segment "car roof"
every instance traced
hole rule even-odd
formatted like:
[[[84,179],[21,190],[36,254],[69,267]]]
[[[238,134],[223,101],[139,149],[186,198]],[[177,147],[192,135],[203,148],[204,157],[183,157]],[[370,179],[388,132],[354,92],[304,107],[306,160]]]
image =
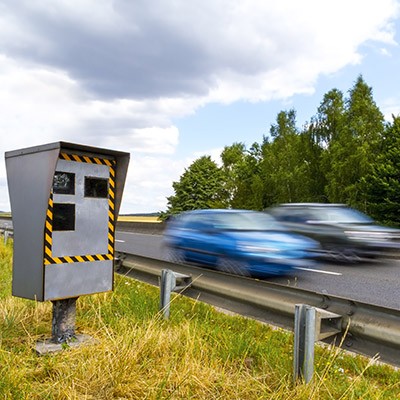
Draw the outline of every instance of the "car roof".
[[[197,213],[206,214],[220,213],[224,213],[251,212],[257,212],[253,210],[241,209],[195,209],[197,210],[192,210],[183,212],[182,214],[193,214]]]
[[[349,207],[345,204],[335,203],[283,203],[276,206],[277,207]]]

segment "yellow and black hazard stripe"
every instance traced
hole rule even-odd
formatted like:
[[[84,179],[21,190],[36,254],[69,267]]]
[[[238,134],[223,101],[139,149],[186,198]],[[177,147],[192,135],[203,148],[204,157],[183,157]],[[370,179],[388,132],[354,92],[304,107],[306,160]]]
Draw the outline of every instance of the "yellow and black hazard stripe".
[[[70,154],[64,153],[60,153],[59,158],[62,159],[69,161],[82,162],[96,164],[101,165],[105,165],[111,167],[115,166],[115,161],[113,160],[107,159],[103,159],[96,157],[92,157],[81,155]]]
[[[115,219],[115,210],[114,206],[115,202],[115,170],[114,165],[109,168],[110,173],[109,182],[109,206],[108,217],[109,215],[108,224],[108,253],[113,256],[114,254]]]
[[[53,192],[50,193],[45,225],[45,237],[44,260],[44,265],[85,262],[112,260],[114,255],[115,210],[115,160],[103,159],[96,157],[91,157],[64,153],[60,153],[59,158],[68,161],[82,162],[109,166],[109,198],[108,203],[109,207],[108,214],[108,253],[106,254],[85,255],[73,256],[53,257],[52,254],[53,208]]]
[[[51,192],[50,194],[47,211],[45,225],[45,237],[44,260],[44,264],[49,264],[53,263],[52,260],[52,238],[53,204],[53,193]]]

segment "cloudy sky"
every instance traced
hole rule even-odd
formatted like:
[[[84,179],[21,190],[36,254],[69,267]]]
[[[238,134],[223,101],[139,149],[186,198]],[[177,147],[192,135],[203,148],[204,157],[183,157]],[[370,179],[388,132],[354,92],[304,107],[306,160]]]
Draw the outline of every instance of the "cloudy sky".
[[[166,209],[166,197],[173,194],[172,185],[195,159],[203,155],[211,155],[216,160],[224,146],[240,141],[248,145],[262,140],[279,111],[295,108],[299,127],[314,115],[324,93],[334,88],[347,92],[361,73],[373,90],[375,101],[387,117],[400,114],[400,0],[168,0],[0,0],[0,156],[4,159],[5,151],[60,141],[65,141],[131,152],[131,160],[121,209],[122,213],[154,212]],[[0,165],[0,210],[10,210],[4,160]]]

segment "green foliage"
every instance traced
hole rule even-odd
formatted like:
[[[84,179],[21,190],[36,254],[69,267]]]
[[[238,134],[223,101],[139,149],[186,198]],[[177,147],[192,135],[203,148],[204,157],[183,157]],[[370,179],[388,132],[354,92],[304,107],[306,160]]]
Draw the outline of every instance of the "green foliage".
[[[224,163],[223,168],[225,179],[229,192],[228,205],[232,208],[252,209],[257,210],[262,209],[263,203],[263,183],[260,174],[260,161],[262,157],[260,144],[254,143],[251,148],[247,150],[244,144],[235,144],[230,147],[225,147],[221,157]],[[229,156],[233,154],[235,154],[235,158]],[[232,165],[234,159],[237,161]]]
[[[400,128],[400,117],[393,116],[393,122],[387,125],[381,151],[372,167],[371,171],[363,180],[363,184],[366,188],[367,198],[371,215],[385,223],[400,226]]]
[[[221,159],[223,164],[222,169],[224,174],[225,186],[227,197],[228,202],[230,203],[237,198],[241,185],[242,187],[243,176],[246,172],[246,146],[242,143],[235,143],[230,146],[225,146],[221,154]]]
[[[197,209],[222,208],[226,206],[226,196],[224,187],[223,172],[211,158],[210,156],[203,156],[193,162],[180,178],[180,182],[173,182],[173,187],[175,195],[168,197],[168,208],[166,212],[167,215],[176,214],[185,211]]]
[[[344,117],[344,104],[343,93],[337,89],[333,89],[325,94],[321,103],[317,111],[317,115],[312,118],[312,129],[316,143],[320,145],[322,148],[327,149],[332,141],[333,140],[337,139],[345,124]]]
[[[347,100],[344,116],[345,123],[334,140],[330,143],[329,150],[331,169],[327,175],[327,192],[329,200],[333,202],[340,202],[349,204],[367,213],[366,189],[363,180],[371,171],[379,152],[384,131],[383,116],[373,99],[371,90],[360,75],[353,88],[349,92],[350,96]]]
[[[334,145],[343,132],[345,124],[345,109],[343,93],[337,89],[333,89],[325,94],[321,103],[317,111],[317,115],[312,118],[312,122],[309,128],[309,134],[317,150],[313,151],[314,157],[312,164],[313,175],[315,183],[315,189],[314,193],[315,201],[328,202],[328,193],[332,180],[335,181],[335,177],[332,171],[334,158],[332,154]]]
[[[319,169],[318,166],[319,148],[314,142],[311,130],[299,131],[296,126],[296,113],[294,109],[287,112],[283,111],[278,114],[276,124],[271,126],[270,133],[274,139],[272,143],[264,139],[263,148],[263,158],[261,162],[262,177],[264,184],[264,208],[276,203],[314,201],[319,196],[315,189],[318,187],[317,177]]]
[[[300,186],[295,183],[301,178],[304,168],[299,159],[300,155],[298,151],[299,137],[296,125],[296,112],[292,109],[287,112],[281,111],[277,117],[276,124],[271,125],[270,134],[274,139],[273,143],[264,144],[264,158],[269,161],[263,167],[263,172],[267,185],[267,190],[271,187],[275,187],[275,202],[288,202],[295,201],[298,195],[297,188]]]

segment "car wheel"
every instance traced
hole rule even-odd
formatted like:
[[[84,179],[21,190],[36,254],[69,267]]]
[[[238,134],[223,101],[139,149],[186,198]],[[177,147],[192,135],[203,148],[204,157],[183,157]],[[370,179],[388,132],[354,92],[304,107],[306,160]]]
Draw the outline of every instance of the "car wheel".
[[[343,262],[348,264],[357,263],[361,261],[360,257],[355,250],[351,249],[333,248],[327,251],[330,257],[333,261]]]
[[[228,273],[237,275],[246,276],[250,276],[250,274],[247,267],[247,263],[243,261],[241,261],[233,260],[227,257],[221,257],[218,259],[217,266],[217,270]]]
[[[170,248],[169,246],[166,250],[165,258],[167,262],[168,261],[174,263],[182,264],[185,262],[185,258],[183,250],[175,248]]]

